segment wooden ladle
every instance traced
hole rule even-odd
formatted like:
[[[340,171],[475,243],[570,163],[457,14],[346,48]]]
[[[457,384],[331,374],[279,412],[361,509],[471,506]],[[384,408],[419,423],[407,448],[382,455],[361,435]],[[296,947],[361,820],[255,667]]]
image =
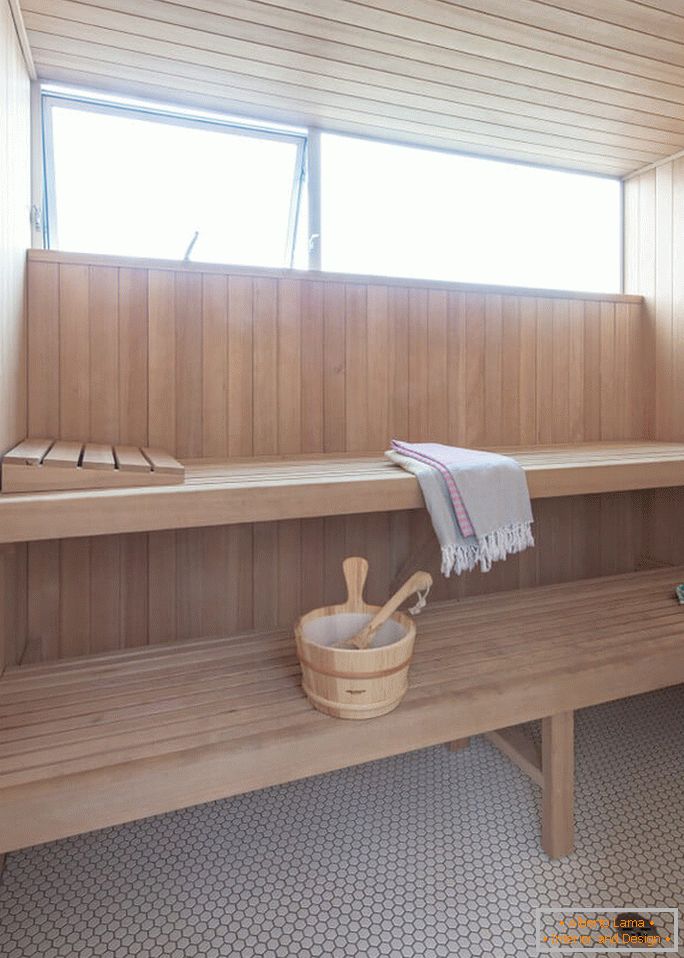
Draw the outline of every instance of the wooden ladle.
[[[368,648],[376,632],[411,594],[429,589],[433,581],[432,577],[428,572],[420,571],[413,574],[390,598],[375,615],[367,625],[355,635],[343,644],[347,647],[352,647],[362,650]]]

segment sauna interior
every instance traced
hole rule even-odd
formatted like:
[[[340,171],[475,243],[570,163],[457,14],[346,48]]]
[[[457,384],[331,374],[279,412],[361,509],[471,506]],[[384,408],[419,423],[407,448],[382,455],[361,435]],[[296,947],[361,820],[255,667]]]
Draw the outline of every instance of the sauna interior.
[[[472,958],[616,950],[684,954],[679,929],[684,876],[684,5],[678,0],[238,0],[0,0],[0,954],[5,958],[258,958]],[[407,582],[381,626],[374,615]]]

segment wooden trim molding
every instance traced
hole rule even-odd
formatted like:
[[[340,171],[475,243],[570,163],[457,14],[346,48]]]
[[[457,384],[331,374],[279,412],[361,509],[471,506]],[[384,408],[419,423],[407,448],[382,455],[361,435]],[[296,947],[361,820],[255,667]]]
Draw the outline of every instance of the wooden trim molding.
[[[412,288],[510,296],[535,297],[570,300],[641,304],[644,298],[639,295],[614,294],[478,284],[461,283],[418,279],[313,271],[178,261],[84,253],[76,253],[53,250],[32,249],[28,251],[29,262],[99,267],[106,266],[124,269],[163,270],[179,273],[197,273],[278,279],[307,280],[334,283],[361,284],[365,286],[406,287]]]
[[[37,80],[37,74],[20,5],[19,0],[8,0],[9,7],[14,24],[18,40],[26,66],[30,79]]]

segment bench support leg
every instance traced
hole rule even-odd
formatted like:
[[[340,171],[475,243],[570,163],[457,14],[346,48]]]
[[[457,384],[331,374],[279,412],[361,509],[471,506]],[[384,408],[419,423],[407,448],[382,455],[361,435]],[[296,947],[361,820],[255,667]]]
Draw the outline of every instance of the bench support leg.
[[[574,711],[566,711],[542,719],[542,763],[543,785],[542,818],[542,848],[552,858],[558,858],[570,854],[574,846]]]
[[[486,733],[485,738],[522,770],[526,775],[539,785],[543,785],[543,779],[541,755],[535,742],[524,731],[520,726],[513,726]]]
[[[457,739],[447,743],[448,747],[450,751],[459,751],[469,746],[470,742],[470,737],[465,737],[463,738]]]

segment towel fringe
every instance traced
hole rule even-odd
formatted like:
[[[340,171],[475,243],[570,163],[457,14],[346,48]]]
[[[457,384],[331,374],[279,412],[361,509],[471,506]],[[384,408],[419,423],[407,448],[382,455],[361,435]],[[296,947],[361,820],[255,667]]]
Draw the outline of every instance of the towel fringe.
[[[478,564],[482,572],[489,572],[494,561],[503,560],[509,555],[518,553],[534,545],[532,522],[515,523],[492,531],[471,544],[442,546],[442,558],[441,573],[448,578],[451,573],[460,574],[465,571],[472,571]]]

